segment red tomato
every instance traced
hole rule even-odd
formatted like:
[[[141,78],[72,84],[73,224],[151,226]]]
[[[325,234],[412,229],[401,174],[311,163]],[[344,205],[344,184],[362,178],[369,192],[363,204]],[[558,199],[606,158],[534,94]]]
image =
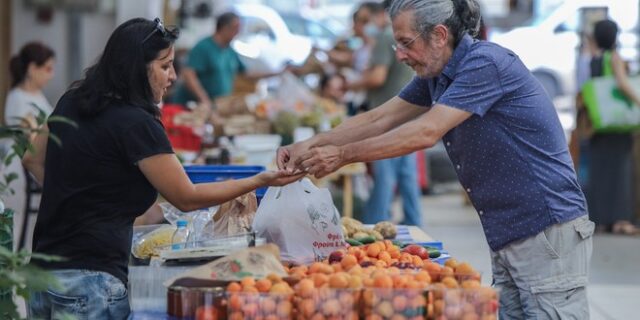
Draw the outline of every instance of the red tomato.
[[[427,250],[423,247],[419,245],[413,244],[406,246],[402,251],[410,254],[418,256],[422,259],[427,259],[429,258],[429,254]]]

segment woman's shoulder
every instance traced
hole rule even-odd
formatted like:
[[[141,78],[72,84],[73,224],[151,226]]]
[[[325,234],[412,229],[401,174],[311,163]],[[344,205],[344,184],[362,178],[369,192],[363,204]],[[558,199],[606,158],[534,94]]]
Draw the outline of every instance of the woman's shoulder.
[[[42,94],[33,94],[25,91],[19,88],[13,88],[8,92],[5,104],[5,120],[10,123],[12,118],[21,117],[25,117],[30,114],[36,114],[39,109],[48,114],[52,112],[52,107]]]

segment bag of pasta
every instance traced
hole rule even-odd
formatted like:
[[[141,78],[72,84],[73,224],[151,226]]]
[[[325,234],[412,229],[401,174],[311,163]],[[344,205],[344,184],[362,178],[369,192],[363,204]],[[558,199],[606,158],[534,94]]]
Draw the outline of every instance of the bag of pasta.
[[[154,225],[135,226],[133,231],[132,244],[132,254],[135,258],[142,259],[147,259],[158,256],[161,249],[170,245],[172,236],[176,228],[175,226],[168,224],[160,224]]]

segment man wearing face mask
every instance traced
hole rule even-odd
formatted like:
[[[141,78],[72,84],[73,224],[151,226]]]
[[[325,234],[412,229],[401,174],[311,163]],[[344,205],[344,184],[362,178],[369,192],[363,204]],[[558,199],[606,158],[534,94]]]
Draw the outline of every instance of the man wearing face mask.
[[[393,97],[411,80],[413,73],[411,69],[396,59],[395,54],[391,46],[395,43],[391,23],[382,4],[373,3],[368,6],[371,13],[371,19],[364,29],[366,35],[374,39],[374,44],[369,62],[369,66],[365,71],[362,78],[347,85],[350,90],[367,90],[367,98],[371,107],[376,107]],[[374,180],[374,186],[362,216],[362,222],[374,224],[380,221],[391,220],[390,211],[396,187],[397,186],[401,196],[404,215],[401,224],[421,226],[422,220],[421,208],[419,199],[420,195],[417,179],[417,161],[415,152],[398,157],[378,160],[372,163]]]
[[[499,319],[590,319],[587,292],[594,225],[589,219],[584,195],[578,184],[563,130],[552,102],[540,84],[514,53],[493,43],[473,39],[480,24],[479,6],[476,0],[392,0],[389,10],[394,33],[396,57],[416,71],[417,76],[394,97],[372,110],[348,119],[331,131],[317,135],[308,140],[280,148],[277,157],[278,166],[293,172],[305,171],[318,177],[322,177],[346,164],[395,157],[433,146],[441,138],[457,172],[459,180],[478,213],[490,250],[494,286],[500,289]]]

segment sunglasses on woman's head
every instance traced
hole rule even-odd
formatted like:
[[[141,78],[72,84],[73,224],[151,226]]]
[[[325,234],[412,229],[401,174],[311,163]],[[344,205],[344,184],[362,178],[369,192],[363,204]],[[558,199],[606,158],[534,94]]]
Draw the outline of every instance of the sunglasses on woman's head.
[[[160,32],[160,33],[164,38],[168,35],[173,35],[171,36],[177,37],[178,30],[174,28],[170,29],[165,28],[164,25],[160,19],[156,17],[154,20],[155,26],[153,30],[143,39],[141,43],[144,43],[153,36],[156,32]]]

